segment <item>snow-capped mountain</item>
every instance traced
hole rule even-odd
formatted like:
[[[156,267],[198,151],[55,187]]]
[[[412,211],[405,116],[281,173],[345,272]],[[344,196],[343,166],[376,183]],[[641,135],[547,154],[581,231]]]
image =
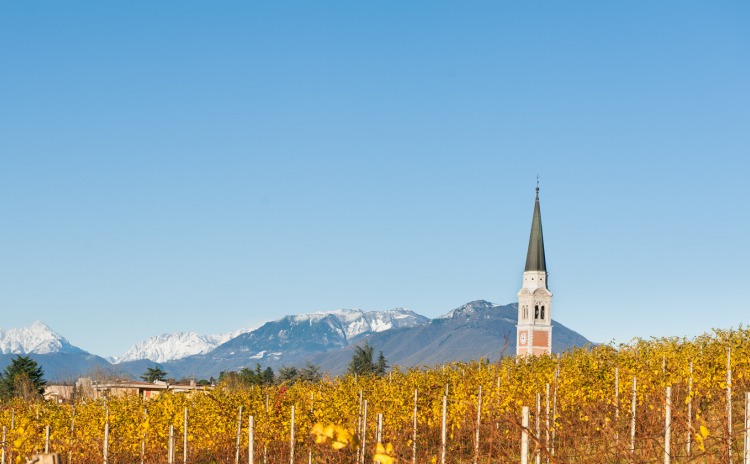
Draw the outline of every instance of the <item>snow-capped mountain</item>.
[[[0,353],[5,354],[18,354],[22,355],[33,354],[70,353],[85,353],[85,351],[69,343],[66,339],[42,322],[36,321],[28,327],[20,328],[0,329]]]
[[[164,334],[152,337],[133,346],[123,356],[114,358],[113,363],[119,363],[140,360],[148,360],[160,363],[181,359],[192,355],[208,353],[223,343],[247,331],[242,329],[237,331],[215,335],[201,335],[194,332],[183,332]]]
[[[222,370],[235,370],[244,367],[252,367],[257,363],[267,366],[302,365],[311,354],[328,352],[346,347],[357,342],[368,335],[422,325],[429,323],[430,319],[408,310],[402,308],[385,311],[364,311],[360,309],[346,309],[289,316],[267,323],[255,330],[239,335],[205,354],[190,356],[164,365],[164,369],[179,376],[189,376],[196,372],[217,374]]]

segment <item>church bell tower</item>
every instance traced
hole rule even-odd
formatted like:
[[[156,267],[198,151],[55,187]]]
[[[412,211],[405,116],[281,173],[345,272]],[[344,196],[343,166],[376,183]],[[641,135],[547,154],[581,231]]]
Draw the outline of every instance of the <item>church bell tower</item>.
[[[522,287],[518,294],[518,317],[516,347],[516,354],[522,356],[550,354],[552,337],[551,312],[552,295],[547,286],[547,277],[542,228],[539,197],[539,187],[537,181],[535,205]]]

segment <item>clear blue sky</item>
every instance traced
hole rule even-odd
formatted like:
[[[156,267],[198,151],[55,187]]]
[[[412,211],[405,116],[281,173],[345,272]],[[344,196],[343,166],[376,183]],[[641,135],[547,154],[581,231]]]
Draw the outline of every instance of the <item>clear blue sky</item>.
[[[749,323],[750,199],[750,3],[681,1],[635,2],[522,2],[518,1],[426,2],[2,2],[0,17],[0,328],[19,327],[40,319],[84,349],[102,355],[119,354],[146,337],[172,331],[222,332],[252,326],[289,314],[352,307],[377,311],[401,306],[434,317],[475,298],[511,304],[520,288],[533,207],[535,176],[541,177],[541,203],[555,319],[595,341],[627,341],[636,336],[690,335]]]

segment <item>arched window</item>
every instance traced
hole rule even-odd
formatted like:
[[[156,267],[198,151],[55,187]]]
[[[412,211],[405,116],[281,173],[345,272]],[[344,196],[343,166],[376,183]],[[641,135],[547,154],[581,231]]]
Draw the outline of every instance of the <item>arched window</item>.
[[[538,304],[537,306],[536,304],[535,309],[535,319],[539,319],[540,314],[539,309],[540,309]]]
[[[545,308],[543,305],[541,308],[541,319],[544,320],[545,318]]]

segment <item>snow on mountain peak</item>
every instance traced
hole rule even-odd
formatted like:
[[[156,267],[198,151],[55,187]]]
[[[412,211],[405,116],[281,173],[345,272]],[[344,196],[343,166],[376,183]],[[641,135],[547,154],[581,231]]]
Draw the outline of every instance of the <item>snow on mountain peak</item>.
[[[29,327],[4,329],[0,329],[0,352],[3,354],[27,354],[72,353],[83,353],[83,350],[70,344],[67,340],[44,323],[40,321],[34,321]]]
[[[227,341],[248,331],[241,329],[237,331],[214,335],[201,335],[194,332],[181,332],[158,335],[133,345],[127,352],[120,357],[116,358],[115,363],[147,359],[158,363],[171,361],[197,354],[205,354]]]
[[[383,311],[365,311],[357,308],[353,309],[342,309],[291,316],[287,316],[292,324],[307,323],[312,325],[328,317],[334,319],[348,340],[365,333],[380,332],[394,328],[417,325],[428,321],[428,319],[409,310],[401,308]]]

